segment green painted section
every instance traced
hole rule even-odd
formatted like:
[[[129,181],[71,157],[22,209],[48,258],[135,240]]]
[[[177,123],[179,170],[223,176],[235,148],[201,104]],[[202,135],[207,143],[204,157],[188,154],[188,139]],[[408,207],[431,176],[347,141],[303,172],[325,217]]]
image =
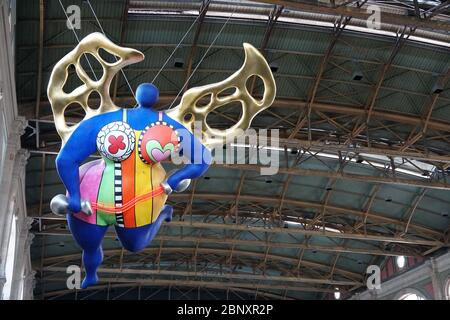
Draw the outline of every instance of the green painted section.
[[[114,162],[105,158],[105,163],[106,165],[103,174],[100,187],[98,198],[98,202],[107,205],[112,205],[115,203],[114,200]],[[97,224],[102,226],[111,225],[116,223],[116,218],[114,214],[108,213],[101,211],[97,211]]]

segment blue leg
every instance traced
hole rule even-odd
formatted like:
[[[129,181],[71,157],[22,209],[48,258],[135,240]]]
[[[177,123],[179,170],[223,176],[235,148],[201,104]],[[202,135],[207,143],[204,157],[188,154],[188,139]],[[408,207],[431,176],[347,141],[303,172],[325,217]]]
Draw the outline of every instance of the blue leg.
[[[173,209],[170,205],[165,205],[157,219],[151,224],[139,227],[133,228],[126,228],[115,226],[116,232],[124,248],[132,252],[136,252],[140,251],[146,247],[153,239],[159,230],[161,225],[163,221],[170,222],[172,219],[172,215]]]
[[[97,270],[103,259],[103,254],[101,244],[104,235],[108,228],[107,226],[100,226],[87,223],[77,218],[70,214],[68,214],[67,219],[70,230],[79,246],[83,249],[82,257],[86,275],[81,285],[83,289],[87,288],[88,286],[96,284],[98,280],[97,274]]]

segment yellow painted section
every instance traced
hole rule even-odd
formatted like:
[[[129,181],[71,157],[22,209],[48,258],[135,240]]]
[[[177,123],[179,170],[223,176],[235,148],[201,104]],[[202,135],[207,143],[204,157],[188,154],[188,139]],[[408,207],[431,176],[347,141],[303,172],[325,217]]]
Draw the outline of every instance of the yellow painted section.
[[[163,167],[160,163],[157,163],[152,166],[152,181],[154,189],[161,185],[159,184],[165,179],[166,175],[166,173]],[[164,193],[160,195],[153,198],[153,211],[152,222],[154,222],[158,217],[167,199],[167,195]]]
[[[151,181],[151,175],[152,170],[150,165],[146,164],[137,156],[138,152],[138,143],[136,143],[135,151],[136,155],[135,160],[135,197],[151,192],[153,188]],[[151,218],[153,210],[153,200],[151,197],[150,199],[137,203],[135,207],[136,227],[146,225],[151,223]],[[139,137],[142,131],[135,131],[136,141],[139,141]]]
[[[135,168],[136,172],[135,179],[135,197],[139,197],[141,195],[146,194],[158,188],[166,176],[166,172],[160,163],[158,163],[151,165],[145,163],[137,156],[138,152],[138,144],[136,143],[136,147]],[[159,214],[167,199],[167,195],[163,194],[138,203],[135,206],[136,227],[147,225],[153,222],[158,218]],[[139,141],[140,131],[135,131],[136,141]]]

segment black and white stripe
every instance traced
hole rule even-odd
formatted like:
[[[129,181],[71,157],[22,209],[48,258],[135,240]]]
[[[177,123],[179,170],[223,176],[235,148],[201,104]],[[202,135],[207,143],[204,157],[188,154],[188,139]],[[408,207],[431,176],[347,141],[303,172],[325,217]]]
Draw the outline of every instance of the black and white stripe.
[[[122,200],[122,177],[121,162],[115,162],[114,165],[114,195],[115,207],[117,208],[121,208],[123,203]],[[116,222],[119,227],[124,227],[124,221],[123,212],[116,212]]]
[[[142,154],[141,149],[142,140],[145,134],[148,130],[151,127],[147,126],[141,133],[138,142],[138,153],[139,157],[144,163],[149,164],[149,162],[145,159],[144,158]]]

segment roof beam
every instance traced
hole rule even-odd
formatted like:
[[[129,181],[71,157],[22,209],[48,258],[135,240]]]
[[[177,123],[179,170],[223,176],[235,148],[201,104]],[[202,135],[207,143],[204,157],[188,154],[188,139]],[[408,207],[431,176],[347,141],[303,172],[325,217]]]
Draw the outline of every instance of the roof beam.
[[[333,245],[334,246],[312,245],[308,244],[308,245],[289,242],[277,242],[269,244],[273,248],[302,249],[329,252],[339,252],[357,254],[361,254],[385,256],[417,256],[417,254],[396,251],[392,251],[372,249],[365,249],[345,247]],[[221,238],[213,237],[175,236],[171,236],[159,234],[153,239],[157,241],[170,241],[200,243],[204,243],[208,244],[212,243],[221,244],[258,247],[267,248],[268,244],[266,242],[255,240],[245,240],[221,237]],[[43,236],[71,236],[70,231],[58,230],[47,230],[45,231],[37,232],[36,235]],[[106,238],[116,238],[116,234],[113,232],[107,232],[105,235]],[[438,242],[434,242],[434,246],[442,246],[442,243]],[[428,245],[432,246],[430,242]]]
[[[427,191],[427,189],[423,188],[417,196],[414,202],[407,215],[408,216],[407,223],[403,232],[402,231],[402,235],[406,234],[408,231],[409,226],[411,222],[415,212],[419,204],[425,195]]]
[[[270,53],[287,54],[300,57],[304,56],[320,58],[323,57],[323,54],[314,52],[295,50],[297,51],[273,48],[266,48],[265,50]],[[124,43],[123,46],[144,49],[145,52],[150,48],[174,48],[179,44],[175,43]],[[352,60],[359,63],[367,64],[373,66],[382,66],[384,63],[377,60],[367,60],[362,58],[354,57],[355,58],[339,55],[333,55],[332,58],[336,60],[341,60],[345,61]],[[429,75],[435,75],[434,71],[395,64],[392,64],[392,67],[407,71],[412,71]],[[44,44],[44,49],[72,49],[74,45],[71,42],[66,44]],[[241,51],[243,46],[221,45],[215,45],[213,48],[227,50],[236,50]],[[16,48],[19,50],[35,50],[39,47],[36,45],[21,45]],[[208,48],[209,44],[197,44],[197,48]],[[217,72],[228,73],[233,72],[230,70],[225,70],[217,70]],[[19,75],[28,75],[32,73],[20,72]],[[181,71],[178,69],[172,69],[168,68],[166,70],[177,71]],[[180,47],[188,46],[188,44],[180,44]],[[148,68],[143,68],[143,70],[148,71],[153,70]],[[352,84],[362,86],[365,84]],[[133,68],[127,68],[127,70],[133,70]],[[160,69],[154,68],[154,72]],[[45,71],[51,73],[50,69]],[[19,61],[18,64],[22,63],[24,61]],[[443,52],[447,48],[442,48]],[[197,71],[202,71],[203,69]]]
[[[351,17],[344,17],[342,16],[337,24],[335,24],[333,36],[320,64],[319,69],[314,82],[309,94],[309,99],[307,105],[307,111],[300,114],[297,123],[295,127],[292,131],[289,136],[290,139],[295,137],[303,125],[304,123],[303,118],[306,117],[308,124],[308,140],[311,141],[312,140],[311,133],[311,126],[310,117],[312,109],[312,105],[315,101],[316,96],[318,88],[333,50],[339,38],[349,21],[350,21]]]
[[[36,93],[36,99],[35,114],[36,118],[39,118],[39,106],[41,99],[42,76],[43,66],[43,57],[44,35],[44,22],[45,17],[44,16],[45,12],[44,5],[44,0],[39,0],[39,36],[38,59],[38,68]]]
[[[279,140],[279,145],[282,146],[307,149],[313,152],[324,152],[337,154],[339,151],[344,152],[356,153],[374,155],[383,155],[389,157],[399,157],[424,161],[450,163],[450,155],[441,155],[430,152],[426,153],[424,152],[407,150],[403,151],[396,149],[390,149],[382,147],[375,147],[373,142],[371,147],[361,146],[356,147],[345,145],[335,141],[331,141],[326,143],[318,140],[311,141],[299,139],[288,139],[281,137]],[[57,154],[58,147],[53,150],[55,151],[41,149],[39,150],[30,150],[30,152],[35,153]],[[42,119],[38,120],[34,119],[30,119],[30,121],[37,122],[53,123],[53,121]]]
[[[241,175],[239,183],[236,194],[236,198],[234,206],[234,214],[236,223],[239,221],[238,218],[239,198],[244,184],[246,173],[245,171],[241,170]],[[230,209],[230,213],[231,215],[231,211]]]
[[[208,223],[194,222],[189,222],[173,221],[172,226],[182,226],[196,228],[204,228],[240,231],[289,234],[298,234],[312,236],[333,238],[342,239],[347,239],[367,241],[376,241],[407,244],[424,245],[438,245],[439,241],[432,241],[416,239],[411,239],[365,234],[338,233],[336,232],[307,230],[299,228],[292,228],[288,229],[279,227],[280,228],[269,228],[249,226],[244,225]]]
[[[409,33],[407,33],[408,26],[404,26],[402,32],[397,38],[393,48],[389,57],[382,69],[377,82],[373,89],[372,93],[365,108],[366,112],[364,123],[360,124],[361,117],[357,122],[354,128],[348,138],[344,144],[348,144],[363,131],[369,127],[370,120],[372,116],[378,96],[387,73],[392,64],[394,59],[409,37],[416,30],[411,28]]]
[[[120,30],[120,35],[119,46],[123,46],[123,44],[125,40],[126,29],[128,21],[128,14],[129,4],[130,0],[125,0],[124,9],[122,14]],[[113,93],[112,98],[114,102],[116,102],[118,89],[119,78],[121,73],[117,73],[115,77],[113,88]],[[122,70],[122,73],[125,77],[125,75]]]
[[[368,198],[365,205],[364,206],[365,214],[361,221],[361,222],[356,224],[355,227],[356,230],[364,226],[364,233],[366,233],[367,221],[367,215],[371,210],[373,204],[375,200],[380,188],[380,184],[375,184],[372,188],[370,192],[370,198]]]
[[[245,165],[247,164],[239,165],[215,165],[214,163],[212,167],[223,168],[230,170],[242,170],[243,167],[250,166],[245,170],[254,171],[259,171],[261,168],[257,165]],[[364,197],[362,198],[368,197],[363,193],[359,192],[355,192],[339,189],[338,192],[345,195],[349,194]],[[30,203],[28,206],[29,212],[31,215],[39,212],[38,208],[38,204],[34,203]],[[40,184],[32,184],[27,186],[27,190],[33,192],[40,189]],[[319,186],[313,186],[303,185],[303,186],[316,191],[323,191],[323,187]],[[63,183],[59,182],[52,183],[46,184],[46,186],[53,187],[57,186],[61,188]],[[430,210],[426,208],[421,208],[424,212],[432,214],[440,214],[439,212]],[[430,195],[430,199],[440,201],[445,203],[449,202],[442,199],[431,196]],[[54,168],[52,169],[47,169],[49,174],[56,174],[56,169]],[[43,210],[46,212],[49,212],[49,204],[44,204]],[[217,210],[222,208],[225,204],[212,211],[207,214],[209,216]],[[398,205],[409,207],[410,206],[406,203],[397,202]],[[415,194],[415,190],[405,190],[403,191],[411,194]],[[49,154],[56,155],[57,153],[52,153],[40,152],[37,154]],[[288,169],[280,169],[283,171],[278,176],[286,173]],[[98,157],[91,157],[90,160],[98,159]],[[303,169],[300,169],[298,176],[303,176],[299,173],[301,173]],[[385,200],[378,196],[376,200]],[[232,212],[233,207],[230,207],[230,212]],[[378,182],[373,185],[380,185]],[[280,211],[282,207],[278,206]],[[417,186],[422,188],[424,186]],[[168,163],[170,161],[164,161]],[[47,201],[51,200],[47,198]],[[36,159],[38,157],[33,157]],[[309,172],[311,170],[306,170]],[[256,166],[256,168],[252,167]]]
[[[310,141],[298,139],[287,140],[289,139],[280,138],[280,145],[294,146],[298,148],[303,148],[308,149],[313,152],[317,151],[331,153],[345,152],[375,155],[383,155],[389,157],[399,157],[418,160],[427,161],[443,162],[447,163],[450,162],[450,156],[440,155],[433,153],[422,153],[418,151],[401,151],[397,149],[392,149],[376,147],[373,147],[373,142],[371,147],[360,146],[356,147],[352,147],[341,144],[330,142],[331,143],[326,143],[319,141]]]
[[[130,287],[132,288],[137,287],[139,292],[139,296],[138,300],[140,300],[140,291],[142,290],[142,286],[133,283],[129,284],[111,284],[109,283],[107,284],[91,286],[83,290],[88,291],[101,291],[108,288],[112,289],[113,288],[126,288]],[[57,298],[62,297],[66,295],[74,293],[73,289],[66,289],[62,290],[58,290],[47,292],[43,297],[52,297]],[[293,298],[287,297],[283,297],[283,296],[263,291],[259,291],[257,296],[267,297],[273,299],[285,299],[290,300]],[[249,293],[254,295],[255,294],[254,290],[250,290],[241,288],[223,288],[223,290],[229,289],[235,291]],[[184,284],[184,287],[200,288],[201,287],[195,284],[189,286]],[[153,284],[149,287],[158,286],[164,287],[168,285],[164,284]],[[222,289],[220,288],[215,288],[216,289]]]
[[[273,276],[256,274],[238,273],[223,273],[199,271],[160,270],[145,269],[113,268],[100,267],[98,270],[99,273],[121,275],[141,275],[146,277],[149,276],[166,276],[189,277],[202,277],[222,279],[237,279],[244,280],[267,281],[287,282],[302,283],[323,285],[346,286],[362,285],[362,282],[346,280],[333,280],[314,278],[283,276]],[[44,271],[59,272],[67,272],[67,267],[44,267]]]
[[[126,283],[134,285],[139,285],[152,286],[156,285],[161,286],[161,285],[170,286],[188,286],[212,288],[241,288],[254,289],[285,290],[301,292],[327,292],[331,293],[336,290],[320,287],[287,285],[265,284],[260,284],[256,282],[217,281],[192,280],[170,279],[160,279],[138,278],[101,277],[98,283]],[[49,278],[45,281],[56,281],[65,283],[66,278]],[[344,288],[340,290],[344,293]]]
[[[326,237],[336,239],[348,239],[364,241],[373,241],[395,243],[418,245],[431,246],[443,245],[442,242],[434,240],[410,239],[398,237],[357,233],[333,232],[323,230],[319,231],[296,228],[289,228],[275,227],[269,228],[239,224],[232,224],[210,223],[186,221],[171,221],[169,225],[175,227],[205,229],[214,229],[236,231],[256,232],[276,234],[297,234],[307,236]],[[300,248],[305,248],[313,250],[335,251],[340,252],[346,252],[351,249],[332,247],[328,248],[325,246],[300,246]],[[396,253],[391,251],[387,252],[371,251],[362,250],[362,252],[371,252],[371,254],[391,255],[395,256],[405,254],[400,252]],[[67,220],[63,217],[31,217],[40,220]],[[69,235],[69,232],[57,232],[49,231],[49,235]],[[328,208],[336,208],[331,206],[316,203],[316,207],[320,206]],[[206,194],[199,194],[200,198],[204,199]],[[47,234],[47,232],[43,232],[39,234]],[[181,238],[186,239],[182,235]],[[165,238],[162,240],[170,240]],[[271,197],[269,200],[273,200]]]
[[[196,249],[193,247],[170,247],[165,246],[161,247],[148,247],[141,251],[142,254],[146,255],[154,253],[159,256],[161,252],[166,253],[189,253],[194,254],[194,250],[199,254],[211,254],[227,256],[230,254],[230,249],[225,249],[201,247]],[[47,266],[60,265],[60,263],[74,260],[79,261],[80,257],[80,253],[72,254],[61,256],[46,257],[44,262]],[[363,275],[336,267],[334,272],[344,277],[358,281],[363,280]],[[272,254],[268,254],[268,259],[279,262],[295,265],[297,264],[297,259],[286,256]],[[259,258],[261,259],[266,255],[259,252],[234,249],[233,251],[233,255],[246,257]],[[302,264],[307,267],[323,270],[328,270],[331,266],[310,260],[304,260]],[[114,255],[122,254],[122,249],[110,249],[104,251],[105,260]],[[134,253],[127,253],[130,255],[134,255]]]
[[[43,70],[43,57],[44,35],[44,29],[45,15],[44,0],[39,0],[39,22],[38,51],[37,72],[36,89],[35,112],[35,118],[38,119],[40,118],[41,88],[42,86]],[[40,132],[39,123],[36,126],[36,147],[39,147],[40,142],[39,137]]]
[[[269,41],[270,37],[278,19],[280,16],[283,10],[283,6],[280,6],[276,5],[272,11],[270,13],[265,32],[264,37],[261,44],[260,50],[264,55]]]
[[[313,103],[311,106],[313,110],[317,110],[325,112],[358,116],[362,116],[366,115],[366,110],[357,106],[322,103]],[[377,110],[373,110],[370,117],[412,125],[422,125],[422,118],[417,116],[392,112]],[[271,108],[287,108],[291,109],[304,108],[308,107],[307,102],[299,99],[276,98]],[[450,123],[442,120],[431,118],[428,124],[428,128],[450,133]],[[172,102],[175,97],[174,95],[161,95],[158,102],[160,106]],[[125,97],[118,97],[117,100],[121,103],[132,103],[135,99],[131,96],[127,96]],[[26,115],[29,120],[34,116],[28,111],[26,106],[22,105],[22,114]],[[51,108],[47,100],[41,101],[41,105]]]
[[[278,0],[257,0],[260,2],[282,5],[288,8],[293,8],[302,11],[332,15],[343,16],[351,16],[358,19],[367,21],[372,13],[367,12],[365,8],[342,6],[343,7],[320,6],[316,4],[312,4],[294,1]],[[405,25],[417,27],[423,29],[432,29],[437,30],[450,31],[450,24],[444,21],[434,20],[423,20],[416,17],[386,12],[382,12],[383,23],[399,26],[405,26]]]
[[[420,187],[432,189],[450,190],[450,185],[445,182],[438,182],[422,180],[417,180],[395,177],[390,177],[367,175],[362,175],[350,173],[345,173],[341,171],[317,170],[312,169],[288,168],[280,167],[278,169],[278,173],[291,174],[297,176],[315,176],[354,181],[386,184],[393,185],[402,185],[416,187]],[[223,164],[212,164],[216,167],[222,167],[234,169],[243,169],[251,171],[260,171],[263,166],[262,165],[246,164],[235,164],[231,165]]]
[[[120,283],[128,284],[125,286],[135,286],[139,285],[146,286],[173,286],[182,287],[184,286],[197,288],[200,287],[204,288],[227,289],[227,288],[235,290],[235,288],[254,289],[257,287],[261,289],[276,290],[285,290],[301,292],[321,292],[334,293],[334,289],[307,287],[303,287],[283,285],[276,285],[272,284],[266,285],[258,285],[257,283],[233,282],[213,281],[191,280],[187,280],[173,279],[169,280],[163,279],[154,280],[146,278],[147,279],[138,279],[140,278],[132,279],[111,277],[111,278],[102,277],[99,282],[104,284],[113,283],[117,284]],[[45,297],[59,294],[63,292],[67,292],[69,290],[62,290],[60,291],[46,292]],[[47,281],[61,281],[65,283],[66,278],[56,278],[52,279],[48,279]],[[95,291],[95,286],[91,288]],[[72,294],[73,290],[71,290]]]
[[[326,206],[327,212],[331,212],[354,215],[354,216],[363,217],[367,216],[367,219],[375,222],[391,224],[406,227],[406,223],[398,220],[370,212],[369,213],[354,209],[330,205]],[[285,198],[283,202],[300,207],[320,210],[323,208],[323,204],[309,201],[304,201],[295,199]],[[279,198],[277,197],[260,196],[252,195],[241,195],[241,200],[245,201],[274,204],[272,203],[279,204]],[[227,200],[234,201],[235,197],[235,194],[213,193],[196,193],[196,199],[204,199]],[[435,237],[442,238],[442,233],[435,230],[430,229],[426,227],[414,224],[410,224],[409,228],[425,234],[432,235]],[[180,193],[182,194],[173,194],[170,196],[174,199],[184,199],[190,195]],[[425,241],[422,245],[436,245],[443,244],[439,241],[434,240],[429,242]]]
[[[414,10],[416,17],[420,19],[421,18],[420,13],[420,9],[419,5],[418,0],[413,0],[414,2]]]
[[[266,53],[266,49],[269,42],[270,37],[278,19],[280,16],[283,10],[283,6],[278,6],[276,4],[269,14],[266,28],[262,42],[260,47],[260,51],[265,57]],[[251,83],[248,92],[253,96],[254,91],[256,83],[256,76],[254,76]]]
[[[446,0],[440,4],[431,8],[428,10],[424,12],[424,18],[428,20],[434,16],[440,14],[441,12],[449,7],[450,7],[450,0]]]
[[[200,15],[198,18],[197,27],[194,36],[187,62],[188,62],[183,90],[183,92],[185,92],[189,86],[189,82],[192,72],[193,61],[196,53],[198,41],[199,36],[200,36],[203,25],[204,20],[210,4],[211,0],[203,0],[200,9],[199,8]]]
[[[407,149],[421,138],[425,136],[428,129],[429,121],[430,123],[431,116],[439,98],[440,94],[438,93],[431,93],[431,99],[428,105],[423,109],[422,116],[423,122],[421,126],[416,126],[411,134],[409,139],[403,145],[400,150],[403,151]],[[443,77],[441,81],[444,87],[450,77],[450,67],[447,72]],[[421,130],[415,135],[413,135],[416,130],[421,127]]]

